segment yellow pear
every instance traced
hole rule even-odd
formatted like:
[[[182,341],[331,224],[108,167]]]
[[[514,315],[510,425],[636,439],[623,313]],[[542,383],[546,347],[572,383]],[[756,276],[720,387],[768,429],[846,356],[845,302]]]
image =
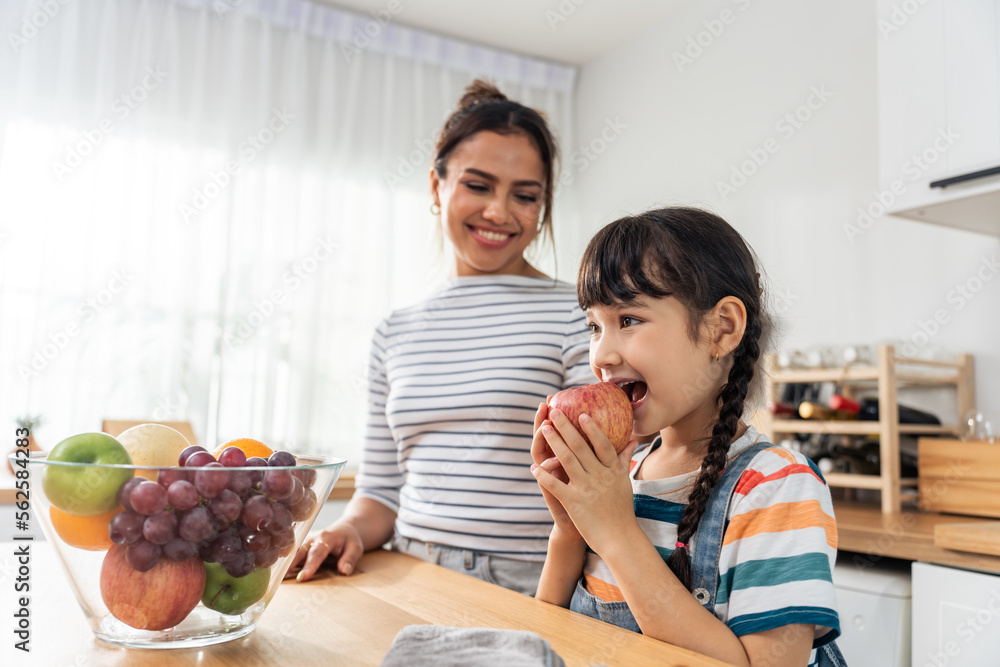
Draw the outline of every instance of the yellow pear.
[[[184,435],[172,428],[161,424],[151,423],[135,425],[122,433],[117,438],[130,454],[133,464],[141,466],[177,466],[179,454],[190,445]]]

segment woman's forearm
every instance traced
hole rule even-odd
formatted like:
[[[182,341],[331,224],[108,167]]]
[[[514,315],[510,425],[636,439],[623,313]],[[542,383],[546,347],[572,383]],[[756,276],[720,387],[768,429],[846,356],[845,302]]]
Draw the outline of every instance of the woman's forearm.
[[[381,546],[390,540],[393,534],[397,513],[383,504],[370,498],[355,495],[348,504],[342,516],[338,521],[348,523],[359,533],[365,552]]]
[[[586,556],[586,543],[577,539],[568,539],[560,534],[558,527],[554,527],[548,543],[548,551],[535,598],[554,604],[568,608],[577,582],[583,570]]]

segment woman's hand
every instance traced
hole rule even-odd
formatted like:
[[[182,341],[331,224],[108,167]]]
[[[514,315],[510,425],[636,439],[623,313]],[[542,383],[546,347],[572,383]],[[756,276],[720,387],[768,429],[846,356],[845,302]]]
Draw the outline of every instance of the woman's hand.
[[[547,425],[551,428],[551,423],[548,419],[548,403],[541,403],[536,413],[534,423],[534,436],[531,449],[532,458],[534,462],[531,468],[534,473],[535,467],[543,467],[549,474],[566,483],[568,478],[541,431]],[[568,542],[583,541],[582,537],[569,516],[558,500],[548,491],[540,485],[540,490],[554,520],[555,527],[562,539]]]
[[[296,578],[300,581],[306,581],[312,577],[327,557],[331,556],[337,559],[336,568],[340,574],[349,575],[354,571],[354,567],[365,551],[360,533],[349,522],[339,521],[322,531],[310,533],[299,549],[289,569],[290,571],[304,560],[304,564]]]
[[[622,530],[637,527],[634,511],[632,487],[629,478],[629,463],[638,443],[634,440],[618,455],[608,438],[588,415],[580,415],[581,428],[594,449],[559,410],[551,410],[540,424],[535,439],[543,438],[547,447],[557,458],[561,466],[553,473],[548,465],[532,465],[532,471],[541,488],[560,530],[565,531],[564,525],[567,518],[591,548],[600,554],[602,545],[611,545]],[[533,442],[532,453],[545,451],[541,444]],[[558,507],[559,514],[552,509]]]

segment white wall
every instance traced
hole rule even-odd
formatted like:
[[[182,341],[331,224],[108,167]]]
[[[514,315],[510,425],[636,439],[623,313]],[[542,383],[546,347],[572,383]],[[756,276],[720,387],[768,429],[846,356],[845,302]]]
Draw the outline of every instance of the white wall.
[[[577,105],[577,139],[580,146],[598,137],[610,118],[628,126],[575,179],[584,225],[564,253],[577,259],[591,233],[620,214],[666,204],[693,204],[713,209],[735,225],[758,252],[782,307],[783,345],[791,348],[816,343],[870,343],[912,337],[937,309],[946,309],[950,318],[924,349],[934,346],[976,354],[977,400],[1000,420],[1000,278],[991,281],[959,311],[946,295],[974,274],[984,258],[999,254],[1000,239],[885,216],[851,244],[843,228],[857,219],[857,208],[870,204],[878,184],[876,18],[874,0],[845,0],[834,3],[797,2],[793,0],[705,0],[683,3],[674,17],[650,27],[632,41],[581,68]],[[769,138],[773,152],[746,184],[723,197],[716,185],[729,179],[732,167],[748,159],[747,150],[761,149]],[[694,61],[678,69],[673,52],[685,53],[690,38],[709,42],[705,21],[717,20],[725,9],[729,23],[711,26],[719,33]],[[808,100],[817,88],[831,93],[798,129],[779,121]]]

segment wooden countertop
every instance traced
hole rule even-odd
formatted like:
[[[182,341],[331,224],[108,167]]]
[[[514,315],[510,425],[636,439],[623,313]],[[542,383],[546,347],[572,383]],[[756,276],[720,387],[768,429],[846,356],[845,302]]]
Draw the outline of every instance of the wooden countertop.
[[[0,645],[0,664],[33,666],[72,665],[122,666],[140,663],[147,666],[182,665],[252,667],[258,665],[379,665],[398,630],[409,624],[436,624],[465,627],[490,627],[533,631],[545,638],[569,666],[603,664],[614,665],[705,666],[725,663],[646,637],[398,553],[377,550],[364,556],[355,575],[346,578],[324,571],[314,580],[303,584],[289,580],[281,586],[253,633],[239,640],[200,649],[145,650],[117,648],[95,640],[49,542],[32,542],[31,654],[13,650],[10,595],[5,592],[2,606],[6,638]],[[13,542],[3,543],[2,566],[12,567]]]
[[[1000,573],[1000,556],[969,552],[947,547],[952,545],[940,539],[935,543],[936,528],[953,524],[961,524],[963,528],[980,525],[986,529],[1000,524],[1000,520],[924,512],[915,510],[892,514],[883,514],[878,505],[834,502],[834,510],[838,531],[838,546],[841,551],[856,552],[873,563],[881,558],[890,557]],[[956,543],[952,546],[969,547],[964,543]]]

